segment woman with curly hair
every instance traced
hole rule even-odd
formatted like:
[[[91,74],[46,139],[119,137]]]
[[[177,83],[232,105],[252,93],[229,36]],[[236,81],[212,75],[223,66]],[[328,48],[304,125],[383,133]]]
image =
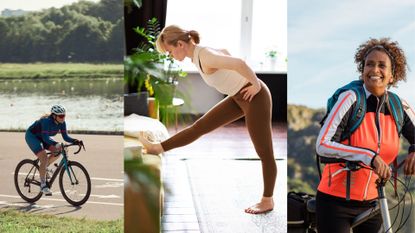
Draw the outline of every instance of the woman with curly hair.
[[[360,162],[364,168],[351,172],[350,184],[347,188],[347,174],[344,170],[344,163],[327,164],[324,169],[320,183],[318,187],[316,212],[318,233],[349,233],[351,223],[356,216],[373,207],[373,201],[378,197],[375,181],[379,178],[388,179],[392,176],[389,166],[395,159],[399,151],[399,139],[402,134],[408,141],[410,145],[404,168],[405,175],[415,175],[415,113],[403,99],[398,98],[403,110],[403,120],[401,130],[397,125],[393,116],[389,99],[392,93],[387,90],[406,78],[407,62],[403,51],[396,42],[391,41],[388,37],[379,39],[371,39],[359,46],[355,55],[355,63],[363,81],[363,87],[366,99],[366,109],[362,122],[346,141],[340,137],[348,126],[348,121],[357,103],[357,96],[354,91],[350,90],[341,93],[336,103],[333,107],[320,131],[316,144],[317,153],[321,156]],[[379,214],[354,228],[353,232],[375,233],[379,231],[382,225],[382,218]],[[350,200],[345,199],[348,187]]]

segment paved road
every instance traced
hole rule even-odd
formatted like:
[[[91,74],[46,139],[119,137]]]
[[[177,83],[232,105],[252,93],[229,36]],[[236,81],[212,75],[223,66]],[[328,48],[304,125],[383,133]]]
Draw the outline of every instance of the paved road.
[[[52,190],[55,193],[50,197],[43,196],[36,204],[32,205],[20,198],[15,188],[13,178],[14,170],[19,161],[26,158],[36,158],[26,145],[24,138],[24,133],[20,133],[0,132],[0,208],[6,208],[13,207],[27,212],[51,214],[58,216],[72,216],[82,218],[102,220],[112,220],[122,218],[124,206],[123,195],[123,157],[122,153],[123,145],[123,136],[93,135],[70,134],[75,138],[83,140],[86,147],[86,151],[81,151],[79,154],[71,156],[70,159],[75,160],[83,164],[90,174],[92,186],[92,190],[91,195],[87,203],[80,207],[74,207],[65,201],[61,195],[59,189],[58,180],[55,180]],[[61,137],[58,135],[54,138],[58,141],[62,141]]]

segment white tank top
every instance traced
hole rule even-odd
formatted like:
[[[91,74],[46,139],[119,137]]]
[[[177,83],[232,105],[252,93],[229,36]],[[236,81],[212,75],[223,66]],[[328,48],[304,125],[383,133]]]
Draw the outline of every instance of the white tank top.
[[[232,96],[238,93],[238,91],[248,83],[248,80],[243,76],[237,72],[233,70],[223,69],[219,69],[211,74],[206,74],[202,71],[200,63],[199,55],[200,51],[204,48],[196,45],[194,50],[193,59],[192,61],[196,66],[205,82],[210,86],[213,87],[221,93],[227,95]]]

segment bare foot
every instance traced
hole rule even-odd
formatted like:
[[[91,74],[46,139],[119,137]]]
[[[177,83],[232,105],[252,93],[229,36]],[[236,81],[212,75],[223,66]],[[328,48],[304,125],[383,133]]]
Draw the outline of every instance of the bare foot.
[[[267,212],[272,211],[274,206],[273,198],[271,197],[262,197],[261,201],[258,203],[246,209],[245,210],[246,213],[255,214],[261,214]]]
[[[147,151],[147,153],[154,154],[159,154],[163,152],[164,151],[160,143],[154,143],[149,141],[145,136],[143,132],[140,132],[138,137],[139,141],[143,144],[144,147]]]

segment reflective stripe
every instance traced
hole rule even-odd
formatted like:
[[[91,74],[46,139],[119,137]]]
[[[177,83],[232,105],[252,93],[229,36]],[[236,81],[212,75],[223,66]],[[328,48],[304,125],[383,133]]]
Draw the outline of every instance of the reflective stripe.
[[[371,170],[369,174],[369,177],[367,181],[365,191],[364,193],[363,200],[366,200],[367,199],[367,195],[370,181],[372,176],[373,170]]]

